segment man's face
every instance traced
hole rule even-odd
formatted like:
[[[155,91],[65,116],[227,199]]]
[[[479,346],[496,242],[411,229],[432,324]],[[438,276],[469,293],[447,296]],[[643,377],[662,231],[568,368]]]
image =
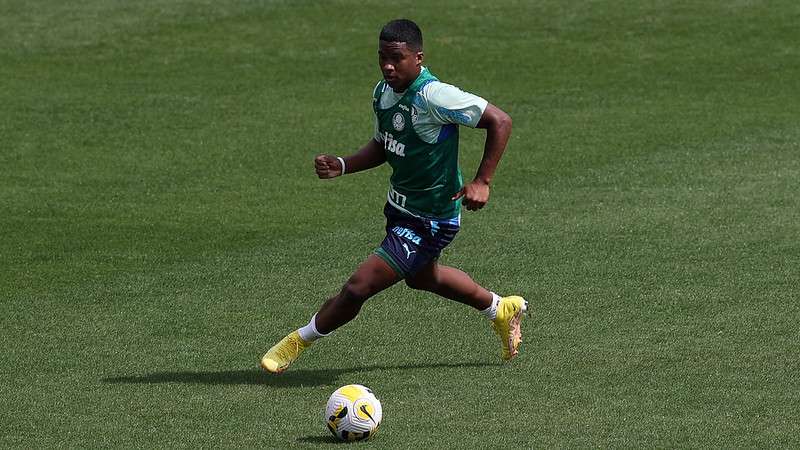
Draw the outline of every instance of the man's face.
[[[386,82],[394,91],[401,92],[406,90],[409,86],[418,76],[421,69],[423,58],[423,52],[410,49],[405,42],[390,42],[380,40],[378,53],[380,69]]]

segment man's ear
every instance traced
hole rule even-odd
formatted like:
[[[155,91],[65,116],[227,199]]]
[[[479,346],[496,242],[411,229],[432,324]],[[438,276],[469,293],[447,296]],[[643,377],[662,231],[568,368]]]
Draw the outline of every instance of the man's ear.
[[[418,52],[416,52],[417,65],[419,65],[421,66],[424,60],[424,52],[420,51]]]

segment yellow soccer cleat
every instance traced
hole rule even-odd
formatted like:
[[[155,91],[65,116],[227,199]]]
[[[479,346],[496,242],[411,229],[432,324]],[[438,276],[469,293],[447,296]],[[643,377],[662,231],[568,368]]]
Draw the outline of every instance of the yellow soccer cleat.
[[[268,372],[278,374],[286,370],[292,362],[296,360],[305,348],[310,346],[312,342],[307,342],[302,339],[297,331],[293,331],[270,349],[261,359],[261,367]]]
[[[522,338],[520,325],[523,317],[527,310],[527,302],[520,296],[502,297],[497,307],[496,317],[492,322],[492,327],[500,339],[502,346],[502,359],[509,360],[517,355]]]

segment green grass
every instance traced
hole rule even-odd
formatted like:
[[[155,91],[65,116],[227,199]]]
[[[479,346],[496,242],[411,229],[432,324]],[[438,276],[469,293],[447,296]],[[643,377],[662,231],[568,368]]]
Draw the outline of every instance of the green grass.
[[[0,447],[332,447],[321,417],[326,397],[339,385],[358,382],[372,387],[385,405],[382,432],[369,446],[384,448],[595,447],[800,447],[800,274],[800,27],[800,5],[794,1],[498,1],[487,4],[351,1],[328,2],[167,0],[65,2],[0,0],[0,375]],[[524,294],[533,304],[522,355],[509,365],[498,364],[499,348],[484,318],[464,307],[398,286],[371,300],[357,320],[319,343],[282,377],[268,377],[257,370],[257,360],[271,344],[307,319],[380,241],[387,168],[326,182],[315,179],[310,160],[318,152],[346,153],[366,142],[372,131],[369,95],[377,77],[376,35],[385,21],[404,15],[417,20],[425,33],[427,63],[440,77],[488,99],[514,116],[514,132],[485,210],[464,215],[462,232],[442,258],[497,292]],[[461,162],[470,175],[480,160],[483,132],[463,131]]]

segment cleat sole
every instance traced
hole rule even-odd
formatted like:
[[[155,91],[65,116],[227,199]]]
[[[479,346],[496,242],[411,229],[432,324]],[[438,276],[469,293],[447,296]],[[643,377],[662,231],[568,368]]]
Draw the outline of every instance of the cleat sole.
[[[519,352],[519,347],[522,341],[521,324],[523,316],[527,315],[528,302],[523,299],[520,309],[515,314],[509,322],[510,329],[508,345],[510,354],[507,360],[513,359]]]

